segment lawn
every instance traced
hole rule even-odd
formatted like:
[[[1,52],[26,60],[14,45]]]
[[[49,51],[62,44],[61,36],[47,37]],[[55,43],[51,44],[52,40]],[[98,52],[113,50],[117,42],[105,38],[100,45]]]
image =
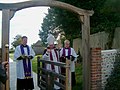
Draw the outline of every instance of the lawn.
[[[37,55],[37,57],[36,55],[32,61],[32,68],[35,73],[37,73],[37,58],[38,56],[43,57],[41,55]]]
[[[72,90],[82,90],[82,65],[80,64],[76,64],[76,70],[75,68],[76,74],[76,85],[75,88],[74,86]],[[39,55],[35,56],[35,57],[32,61],[32,67],[34,72],[37,73],[37,57],[40,56],[41,58],[41,55]],[[9,55],[12,60],[13,58],[13,53],[10,53]]]
[[[82,65],[80,64],[76,64],[75,75],[76,73],[76,86],[72,88],[74,89],[71,90],[82,90]]]

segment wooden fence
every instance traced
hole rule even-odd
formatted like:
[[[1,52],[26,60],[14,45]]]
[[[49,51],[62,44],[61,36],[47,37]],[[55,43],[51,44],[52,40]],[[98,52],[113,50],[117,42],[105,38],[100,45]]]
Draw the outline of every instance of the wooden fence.
[[[67,60],[66,58],[66,63],[58,62],[56,62],[45,60],[40,59],[40,57],[37,57],[37,75],[38,81],[37,79],[38,83],[37,81],[39,87],[43,90],[54,90],[54,84],[55,84],[64,90],[71,90],[71,77],[70,64],[70,60]],[[59,74],[50,70],[48,70],[43,67],[42,68],[42,64],[52,64],[53,66],[53,64],[59,67],[62,67],[66,69],[66,73],[67,74],[63,75],[59,73]],[[65,81],[65,85],[64,86],[61,82],[57,82],[55,79],[55,78],[59,78],[59,80],[61,80]]]

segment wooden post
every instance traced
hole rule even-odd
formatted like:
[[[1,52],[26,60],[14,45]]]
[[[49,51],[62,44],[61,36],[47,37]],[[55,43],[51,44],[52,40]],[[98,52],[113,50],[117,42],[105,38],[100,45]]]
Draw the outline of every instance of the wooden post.
[[[0,63],[2,63],[2,49],[0,47]],[[2,90],[2,82],[0,82],[0,90]]]
[[[71,75],[70,64],[70,60],[66,59],[66,82],[65,80],[66,84],[65,82],[66,86],[66,89],[64,90],[71,90]]]
[[[91,77],[90,72],[91,68],[90,70],[91,66],[90,68],[90,16],[86,14],[84,16],[80,16],[80,21],[81,19],[83,23],[82,24],[82,50],[83,64],[83,90],[90,90],[90,84],[91,86],[90,81],[90,75]]]
[[[9,46],[9,27],[10,23],[9,16],[10,10],[3,9],[2,12],[2,61],[5,61],[5,52],[6,54],[5,45],[8,44]]]
[[[49,83],[50,81],[49,85],[51,87],[47,90],[54,90],[54,82],[55,78],[53,74],[51,72],[50,74],[50,75],[49,79],[50,77],[49,81],[50,79]]]
[[[9,80],[10,76],[9,78],[9,66],[7,70],[7,72],[6,70],[8,77],[8,78],[5,85],[5,90],[9,90],[10,89],[9,86],[9,82],[10,84]],[[7,43],[5,46],[6,50],[6,54],[5,55],[6,59],[5,60],[9,62],[9,45]]]
[[[9,45],[9,30],[10,20],[9,13],[10,15],[10,10],[8,9],[3,9],[2,12],[2,61],[5,61],[6,58],[9,59],[9,54],[6,55],[6,52],[9,52],[9,48],[6,48],[6,45]],[[6,89],[5,90],[9,90],[10,89],[9,86],[9,77],[6,84]],[[3,88],[1,89],[4,90]],[[9,68],[8,71],[9,72]],[[9,74],[10,73],[8,73],[8,74]]]
[[[40,80],[39,82],[40,78],[40,60],[39,62],[40,58],[41,57],[37,57],[37,80],[38,78],[37,83],[38,87],[40,84]]]

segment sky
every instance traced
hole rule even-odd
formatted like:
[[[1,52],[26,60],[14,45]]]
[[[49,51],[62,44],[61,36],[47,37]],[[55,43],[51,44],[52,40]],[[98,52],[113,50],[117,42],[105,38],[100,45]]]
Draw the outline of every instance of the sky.
[[[28,45],[30,45],[37,42],[37,41],[41,39],[39,37],[38,33],[39,35],[39,30],[41,30],[41,24],[43,21],[43,19],[48,12],[48,8],[50,7],[45,7],[41,6],[43,7],[35,7],[24,9],[21,10],[16,12],[14,16],[10,21],[10,43],[9,41],[10,45],[13,41],[15,36],[19,34],[19,35],[24,36],[24,35],[28,37]],[[0,0],[0,3],[11,3],[25,1],[30,1],[28,0]],[[1,33],[2,17],[2,13],[0,10],[0,35],[1,35],[2,35]],[[0,37],[0,41],[1,40],[1,36]],[[0,46],[1,48],[1,44]],[[11,48],[11,45],[10,46]]]

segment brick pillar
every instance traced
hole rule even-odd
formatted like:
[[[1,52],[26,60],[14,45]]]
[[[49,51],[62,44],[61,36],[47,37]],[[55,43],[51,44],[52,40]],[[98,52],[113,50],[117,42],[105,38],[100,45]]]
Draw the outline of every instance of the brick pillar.
[[[101,56],[101,48],[91,48],[91,90],[101,90],[101,59],[102,61]]]

